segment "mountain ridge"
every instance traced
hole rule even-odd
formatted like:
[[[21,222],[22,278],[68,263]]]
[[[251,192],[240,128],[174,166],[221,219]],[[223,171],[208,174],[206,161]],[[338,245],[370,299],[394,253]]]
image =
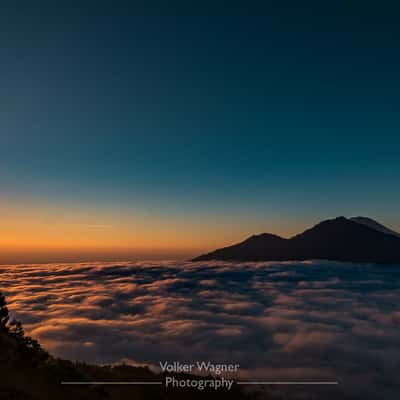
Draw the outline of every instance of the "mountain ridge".
[[[400,233],[397,232],[381,224],[372,218],[359,216],[357,217],[351,217],[350,220],[362,224],[371,228],[379,231],[383,233],[391,234],[400,238]]]
[[[322,259],[347,262],[396,263],[400,263],[400,235],[370,218],[364,217],[355,217],[364,219],[364,223],[354,219],[341,216],[336,218],[325,220],[302,232],[287,239],[270,233],[264,233],[251,236],[242,242],[216,250],[193,259],[193,261],[219,260],[232,261],[289,261],[315,259]],[[365,219],[369,222],[367,226]]]

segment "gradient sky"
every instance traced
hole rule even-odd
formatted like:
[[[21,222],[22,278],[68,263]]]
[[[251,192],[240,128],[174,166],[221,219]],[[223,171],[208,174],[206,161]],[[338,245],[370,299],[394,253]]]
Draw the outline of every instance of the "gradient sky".
[[[400,231],[400,117],[400,44],[399,7],[372,7],[367,4],[282,2],[260,8],[227,7],[197,8],[187,4],[146,6],[119,2],[38,2],[1,5],[0,19],[0,102],[0,248],[7,263],[17,254],[43,262],[51,252],[64,259],[82,253],[117,255],[185,256],[243,239],[250,234],[268,231],[288,236],[322,219],[338,216],[368,215]]]

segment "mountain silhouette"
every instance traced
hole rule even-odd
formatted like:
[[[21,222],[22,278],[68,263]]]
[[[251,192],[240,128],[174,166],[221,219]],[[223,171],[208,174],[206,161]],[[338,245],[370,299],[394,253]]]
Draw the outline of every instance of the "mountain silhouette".
[[[238,244],[216,250],[210,253],[197,257],[192,261],[218,260],[233,261],[283,261],[321,259],[348,262],[395,263],[400,263],[400,235],[369,218],[361,217],[350,219],[343,217],[323,221],[309,229],[288,239],[265,233],[253,236]]]
[[[400,233],[398,233],[374,220],[371,218],[359,216],[360,217],[353,217],[349,219],[353,221],[367,226],[378,231],[385,233],[394,235],[400,238]]]

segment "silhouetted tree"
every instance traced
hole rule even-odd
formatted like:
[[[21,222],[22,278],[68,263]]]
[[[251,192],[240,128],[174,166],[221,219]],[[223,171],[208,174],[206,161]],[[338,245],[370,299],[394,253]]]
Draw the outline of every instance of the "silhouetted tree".
[[[28,360],[32,364],[36,364],[48,360],[50,356],[40,345],[38,342],[25,334],[22,323],[14,319],[10,320],[9,312],[6,300],[4,295],[0,293],[0,332],[1,330],[10,341],[16,345],[18,350],[17,354],[17,358],[23,360]]]
[[[15,336],[17,338],[21,340],[23,339],[25,334],[23,329],[22,324],[20,321],[16,321],[14,318],[9,324],[9,332]]]
[[[3,328],[3,330],[8,330],[9,314],[8,308],[7,307],[7,303],[4,295],[0,292],[0,328]]]

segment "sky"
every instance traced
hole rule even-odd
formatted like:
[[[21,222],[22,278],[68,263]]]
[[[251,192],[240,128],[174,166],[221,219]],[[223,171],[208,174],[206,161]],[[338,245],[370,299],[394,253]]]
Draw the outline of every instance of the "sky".
[[[280,2],[271,4],[224,7],[167,2],[22,2],[1,5],[0,20],[0,219],[0,262],[38,262],[86,259],[151,258],[183,258],[240,240],[254,233],[271,232],[287,237],[323,219],[339,216],[366,215],[400,231],[399,153],[400,149],[399,7],[341,2]]]

